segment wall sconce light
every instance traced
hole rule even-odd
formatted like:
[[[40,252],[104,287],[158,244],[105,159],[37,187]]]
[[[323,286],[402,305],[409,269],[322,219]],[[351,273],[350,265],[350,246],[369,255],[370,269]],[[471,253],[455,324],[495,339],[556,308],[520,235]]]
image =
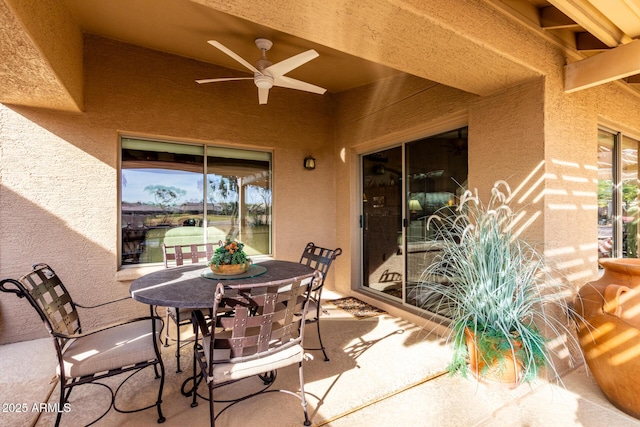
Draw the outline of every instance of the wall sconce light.
[[[316,166],[315,162],[315,158],[314,158],[310,156],[304,159],[304,168],[310,170],[316,169],[315,168]]]

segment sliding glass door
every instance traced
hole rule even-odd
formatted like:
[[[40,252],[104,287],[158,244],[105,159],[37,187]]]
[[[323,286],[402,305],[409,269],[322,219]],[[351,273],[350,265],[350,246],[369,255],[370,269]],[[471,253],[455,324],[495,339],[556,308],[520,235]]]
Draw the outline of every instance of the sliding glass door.
[[[428,224],[428,219],[432,214],[446,215],[455,209],[460,197],[467,186],[468,162],[467,151],[467,129],[463,128],[406,144],[405,149],[405,166],[406,172],[405,195],[407,226],[405,230],[406,274],[405,288],[406,292],[405,303],[432,311],[428,304],[433,301],[429,298],[431,293],[421,285],[422,274],[440,252],[441,244],[436,238],[434,230],[437,223]]]
[[[467,150],[467,127],[404,144],[396,147],[362,156],[362,237],[363,259],[362,267],[363,287],[392,299],[397,299],[409,305],[425,308],[428,291],[421,286],[421,274],[439,252],[439,244],[428,222],[428,217],[443,208],[454,209],[467,184],[468,163]]]

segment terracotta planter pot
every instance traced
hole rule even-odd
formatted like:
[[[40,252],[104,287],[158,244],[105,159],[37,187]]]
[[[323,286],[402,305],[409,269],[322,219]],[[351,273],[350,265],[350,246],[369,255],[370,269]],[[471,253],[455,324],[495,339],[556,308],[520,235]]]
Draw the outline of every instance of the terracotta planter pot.
[[[466,342],[469,355],[469,366],[472,373],[478,381],[503,384],[515,387],[520,383],[522,370],[522,366],[520,362],[515,360],[511,351],[505,351],[501,360],[486,360],[483,354],[479,352],[476,342],[475,334],[470,329],[465,329]]]
[[[640,418],[640,383],[637,376],[640,371],[640,259],[600,259],[599,263],[604,269],[604,274],[600,279],[589,283],[581,288],[574,303],[575,311],[584,318],[587,324],[581,323],[578,330],[579,341],[588,366],[600,388],[611,403],[633,417]]]
[[[246,263],[244,264],[224,265],[220,265],[216,266],[215,264],[210,265],[211,270],[216,274],[221,275],[234,275],[244,273],[249,267],[251,263]]]

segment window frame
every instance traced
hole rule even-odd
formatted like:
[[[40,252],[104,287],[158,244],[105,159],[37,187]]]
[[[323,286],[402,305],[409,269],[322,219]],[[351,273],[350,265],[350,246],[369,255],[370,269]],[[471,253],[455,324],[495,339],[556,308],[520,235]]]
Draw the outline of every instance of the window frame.
[[[124,234],[123,203],[123,170],[123,154],[124,146],[123,141],[138,141],[149,143],[165,144],[172,146],[198,147],[202,148],[203,161],[201,174],[203,183],[202,196],[203,235],[202,244],[208,241],[208,216],[216,212],[210,208],[210,202],[208,198],[208,179],[213,172],[209,170],[208,163],[209,157],[213,157],[248,160],[258,160],[262,157],[264,161],[268,162],[267,178],[268,182],[267,187],[270,194],[269,205],[265,207],[266,211],[268,231],[268,248],[266,253],[259,253],[254,257],[269,257],[273,255],[273,231],[274,227],[273,214],[274,210],[273,183],[274,157],[273,150],[260,148],[231,146],[187,141],[160,139],[128,134],[118,134],[118,161],[117,194],[118,211],[117,224],[117,256],[118,270],[126,270],[164,265],[162,261],[127,263],[123,262]],[[245,157],[237,155],[244,152],[249,154]],[[228,156],[220,155],[220,153],[231,154]],[[118,280],[128,280],[126,277]],[[126,272],[123,276],[127,276]]]
[[[623,160],[624,140],[629,139],[637,143],[636,151],[640,154],[640,137],[632,132],[614,125],[599,125],[597,133],[604,132],[612,136],[613,141],[612,154],[612,201],[612,237],[611,258],[617,258],[624,257],[624,214],[622,205],[623,203]],[[636,180],[640,182],[640,170]],[[599,140],[597,145],[600,146]]]

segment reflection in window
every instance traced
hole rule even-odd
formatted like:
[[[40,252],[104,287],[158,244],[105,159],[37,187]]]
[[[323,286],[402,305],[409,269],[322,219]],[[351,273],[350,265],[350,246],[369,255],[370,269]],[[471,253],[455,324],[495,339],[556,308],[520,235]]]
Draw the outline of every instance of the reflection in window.
[[[599,140],[598,149],[598,238],[599,242],[598,247],[599,257],[611,257],[613,253],[613,221],[614,215],[613,192],[613,156],[615,135],[609,133],[604,131],[600,131],[598,139]]]
[[[441,216],[451,214],[456,208],[462,194],[466,189],[468,176],[468,128],[465,127],[405,144],[405,163],[407,170],[405,186],[406,194],[406,203],[405,209],[408,214],[408,226],[405,230],[406,242],[406,303],[434,313],[438,313],[439,298],[429,287],[424,285],[424,272],[440,254],[442,249],[442,242],[438,240],[437,228],[441,226],[438,221],[429,223],[429,218],[436,213]]]
[[[621,257],[638,258],[637,242],[638,204],[638,141],[621,134],[600,130],[598,139],[598,257]]]
[[[467,186],[468,170],[468,128],[464,127],[361,156],[362,214],[361,218],[362,240],[362,288],[375,292],[384,297],[432,312],[437,310],[437,295],[431,290],[422,285],[424,272],[441,250],[441,242],[437,242],[434,222],[428,226],[428,218],[441,209],[454,209]]]
[[[271,254],[271,154],[262,152],[122,138],[121,214],[122,236],[122,264],[133,264],[163,262],[162,245],[215,243],[226,238],[233,238],[244,242],[248,255]]]
[[[271,252],[271,215],[272,197],[270,176],[271,166],[271,157],[269,153],[233,149],[209,147],[207,151],[207,191],[209,235],[207,240],[214,242],[227,237],[239,240],[245,243],[245,250],[248,255],[267,254]]]
[[[622,184],[621,188],[622,232],[622,241],[623,257],[634,258],[638,257],[637,243],[638,203],[638,142],[623,135],[622,140],[622,155],[621,168]]]

